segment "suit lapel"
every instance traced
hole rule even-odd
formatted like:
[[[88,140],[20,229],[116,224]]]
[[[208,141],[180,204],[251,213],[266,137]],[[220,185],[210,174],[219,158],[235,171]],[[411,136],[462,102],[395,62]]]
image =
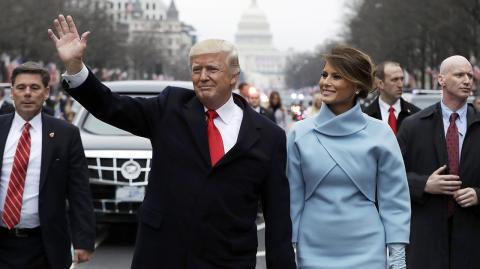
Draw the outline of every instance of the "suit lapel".
[[[379,99],[379,97],[377,97],[371,105],[372,105],[372,112],[371,116],[380,120],[382,120],[382,116],[380,108]]]
[[[461,165],[464,160],[465,157],[469,155],[471,150],[475,151],[476,149],[470,144],[474,143],[472,139],[478,139],[478,137],[472,137],[471,130],[471,128],[476,128],[473,126],[480,123],[480,121],[479,114],[475,112],[474,108],[469,106],[467,108],[467,128],[464,141],[463,142],[459,170],[462,169],[462,165]]]
[[[411,111],[406,105],[405,100],[404,102],[403,98],[400,98],[400,111],[397,120],[397,127],[399,127],[404,118],[408,117],[412,112]]]
[[[475,109],[469,105],[468,107],[467,105],[467,133],[468,131],[472,125],[480,122],[480,112],[475,112]]]
[[[6,142],[12,123],[14,117],[14,113],[12,113],[10,117],[4,117],[5,120],[1,121],[0,122],[0,170],[1,172],[3,161],[3,156],[5,148]]]
[[[258,130],[260,128],[260,124],[256,121],[255,117],[262,117],[260,115],[244,103],[243,99],[241,99],[234,95],[234,100],[236,104],[240,106],[243,110],[243,117],[240,128],[238,137],[237,142],[231,150],[227,152],[223,158],[216,164],[216,167],[225,165],[233,161],[247,151],[260,137]]]
[[[50,165],[52,156],[52,152],[55,141],[57,138],[55,135],[55,131],[52,123],[50,118],[43,113],[42,114],[42,155],[41,162],[40,185],[40,191],[45,184],[48,168]],[[53,136],[49,135],[53,133]]]
[[[205,115],[204,107],[196,97],[193,97],[189,102],[185,104],[184,109],[184,113],[189,127],[196,145],[199,151],[204,164],[210,165],[210,158],[208,146],[207,127]]]
[[[445,133],[443,124],[441,107],[439,102],[435,107],[433,112],[434,128],[434,142],[436,153],[437,159],[440,164],[441,165],[448,164],[448,155],[446,149]]]

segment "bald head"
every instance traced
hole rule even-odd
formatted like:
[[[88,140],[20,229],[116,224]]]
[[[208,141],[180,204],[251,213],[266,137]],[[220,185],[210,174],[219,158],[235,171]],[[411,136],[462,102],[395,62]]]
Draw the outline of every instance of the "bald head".
[[[461,65],[467,65],[471,67],[471,63],[464,57],[460,55],[455,55],[449,57],[442,61],[441,65],[440,66],[440,73],[441,75],[445,75],[450,72],[458,66]]]
[[[248,96],[249,96],[248,100],[250,104],[253,108],[256,108],[260,106],[260,93],[256,88],[252,87],[249,90]]]
[[[440,73],[438,77],[438,81],[442,89],[442,97],[443,103],[452,110],[455,111],[464,105],[472,92],[473,82],[473,69],[471,63],[463,56],[456,55],[447,58],[442,63],[440,67]]]

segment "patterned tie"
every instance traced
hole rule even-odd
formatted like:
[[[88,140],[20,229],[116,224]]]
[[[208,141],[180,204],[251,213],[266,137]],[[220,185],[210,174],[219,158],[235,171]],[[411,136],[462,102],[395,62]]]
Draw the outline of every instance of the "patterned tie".
[[[448,158],[448,162],[449,174],[458,175],[459,159],[459,136],[457,127],[455,122],[459,115],[456,113],[451,113],[449,120],[450,124],[447,130],[446,139],[446,143]],[[454,204],[453,197],[448,200],[448,217],[451,217],[454,213]]]
[[[14,158],[4,206],[3,211],[2,220],[9,230],[19,223],[22,205],[24,188],[27,169],[29,160],[31,141],[29,130],[31,126],[27,121],[24,125],[22,133],[18,142]]]
[[[213,166],[222,158],[224,154],[224,150],[223,141],[220,133],[214,123],[214,119],[218,116],[217,112],[213,110],[208,110],[207,113],[207,128],[209,147],[210,154],[212,167]]]
[[[397,134],[397,121],[394,113],[395,109],[394,110],[393,106],[390,106],[389,111],[388,123],[392,130],[393,130],[394,134]]]

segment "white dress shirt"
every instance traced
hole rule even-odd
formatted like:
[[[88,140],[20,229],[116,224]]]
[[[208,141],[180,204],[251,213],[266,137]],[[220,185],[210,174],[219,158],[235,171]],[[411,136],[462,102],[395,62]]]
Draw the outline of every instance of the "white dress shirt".
[[[449,125],[450,125],[450,115],[454,112],[458,113],[459,117],[456,119],[455,123],[457,127],[459,135],[459,162],[461,158],[462,147],[464,139],[466,134],[467,128],[467,112],[468,104],[466,103],[459,109],[457,111],[453,111],[444,104],[442,99],[441,103],[442,115],[444,129],[444,133],[445,137],[446,137]]]
[[[70,74],[64,73],[62,74],[62,78],[67,82],[70,88],[75,88],[81,85],[88,77],[88,75],[89,73],[87,68],[84,64],[80,72],[76,74]]]
[[[1,108],[4,102],[4,101],[3,97],[1,100],[0,98],[0,108]]]
[[[237,106],[233,100],[233,96],[231,96],[227,102],[222,106],[216,110],[216,111],[219,116],[214,119],[214,124],[220,132],[224,146],[224,150],[225,154],[235,145],[237,141],[240,128],[243,117],[243,110],[238,106]],[[205,112],[208,110],[205,106],[204,108]]]
[[[238,106],[237,106],[233,100],[233,96],[231,96],[227,102],[222,106],[215,111],[220,116],[214,119],[214,123],[220,133],[222,137],[224,148],[225,154],[235,145],[237,141],[240,128],[243,117],[243,110]],[[84,64],[82,69],[79,73],[71,75],[66,73],[62,74],[63,79],[66,81],[71,88],[75,88],[79,86],[87,79],[88,75],[88,70]],[[208,110],[205,106],[204,109],[206,111]]]
[[[378,99],[379,101],[379,105],[381,113],[382,121],[388,124],[389,113],[390,105],[385,102],[379,97]],[[395,118],[398,119],[398,116],[401,110],[400,98],[393,104]]]
[[[30,121],[31,127],[29,130],[31,138],[31,146],[29,159],[25,182],[21,212],[19,225],[18,223],[16,228],[33,228],[40,225],[38,210],[38,205],[40,178],[42,150],[42,127],[41,112]],[[16,149],[24,126],[26,122],[22,117],[15,112],[14,118],[7,138],[3,158],[3,162],[0,177],[0,211],[2,215],[7,192]],[[5,227],[5,225],[0,219],[0,224]]]

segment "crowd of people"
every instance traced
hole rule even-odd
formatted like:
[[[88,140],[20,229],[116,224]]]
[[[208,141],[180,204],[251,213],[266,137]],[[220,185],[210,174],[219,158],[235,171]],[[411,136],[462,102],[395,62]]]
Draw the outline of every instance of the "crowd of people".
[[[139,221],[132,268],[193,268],[255,268],[258,239],[255,223],[258,205],[262,207],[266,226],[265,233],[266,263],[268,269],[346,269],[479,269],[480,211],[478,199],[480,192],[480,168],[476,159],[480,146],[480,114],[467,100],[473,90],[473,72],[471,63],[464,56],[454,55],[441,62],[438,79],[443,99],[423,111],[402,99],[403,71],[399,63],[388,61],[375,65],[369,55],[353,47],[337,46],[324,56],[325,65],[319,72],[319,94],[314,98],[307,118],[292,125],[286,133],[287,112],[277,91],[270,92],[267,108],[261,107],[260,92],[246,83],[240,83],[236,94],[233,90],[239,81],[240,67],[235,46],[225,40],[210,39],[199,42],[191,48],[189,56],[194,91],[170,86],[154,98],[133,98],[112,93],[83,62],[89,33],[79,34],[72,17],[60,15],[47,32],[66,71],[62,76],[62,87],[98,119],[152,141],[152,159],[147,192],[138,213]],[[50,93],[48,70],[37,63],[26,62],[12,71],[12,98],[16,108],[0,116],[0,153],[2,157],[0,180],[0,268],[68,269],[72,261],[81,262],[91,259],[95,241],[93,208],[88,183],[88,172],[78,129],[72,125],[42,112]],[[380,93],[368,108],[362,108],[359,101],[375,88]]]

